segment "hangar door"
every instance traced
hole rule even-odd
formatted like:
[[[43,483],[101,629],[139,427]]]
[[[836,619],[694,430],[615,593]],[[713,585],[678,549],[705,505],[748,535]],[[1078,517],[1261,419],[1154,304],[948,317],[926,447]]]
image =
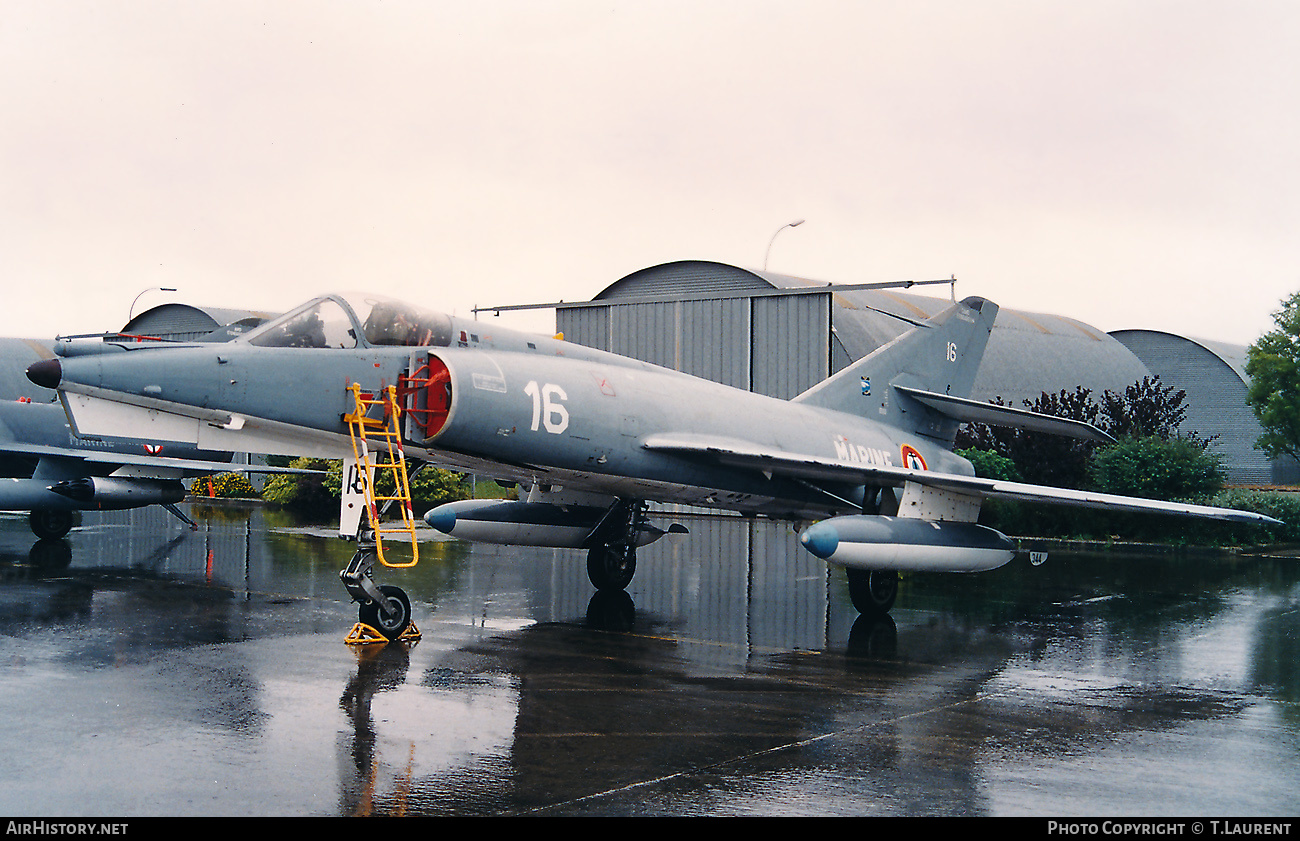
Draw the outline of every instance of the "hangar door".
[[[830,298],[829,293],[742,296],[629,303],[602,303],[563,308],[557,311],[557,327],[569,341],[606,350],[732,386],[786,399],[794,396],[829,376]]]

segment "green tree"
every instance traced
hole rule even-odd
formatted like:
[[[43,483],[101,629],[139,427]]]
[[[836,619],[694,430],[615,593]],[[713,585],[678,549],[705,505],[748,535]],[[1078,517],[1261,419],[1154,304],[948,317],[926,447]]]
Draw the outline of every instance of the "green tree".
[[[1086,388],[1047,393],[1032,401],[1025,400],[1024,405],[1029,411],[1093,424],[1118,439],[1147,437],[1168,440],[1178,437],[1204,451],[1212,439],[1200,438],[1196,433],[1184,434],[1178,430],[1186,415],[1186,392],[1162,384],[1158,376],[1144,378],[1120,392],[1106,391],[1099,400]],[[1080,489],[1090,487],[1089,464],[1096,453],[1105,446],[1096,442],[1012,428],[999,428],[973,424],[961,428],[956,447],[990,451],[1011,460],[1026,482]]]
[[[1300,459],[1300,291],[1281,302],[1283,307],[1272,315],[1277,328],[1263,336],[1247,350],[1246,374],[1252,379],[1245,400],[1253,409],[1264,431],[1255,445],[1273,459],[1286,454]]]
[[[275,474],[264,483],[262,497],[265,501],[294,511],[303,515],[320,515],[332,509],[337,515],[338,503],[337,491],[332,497],[326,485],[326,477],[318,473]],[[324,459],[303,457],[292,459],[287,466],[297,469],[317,471],[327,471],[331,463]]]
[[[1179,428],[1187,415],[1186,392],[1161,384],[1159,376],[1147,377],[1127,387],[1122,394],[1106,391],[1101,399],[1100,426],[1116,439],[1128,437],[1139,438],[1152,436],[1164,440],[1170,440],[1179,435]],[[1193,432],[1184,439],[1205,449],[1212,439],[1203,439]]]
[[[990,451],[1011,460],[1020,476],[1027,482],[1080,489],[1086,481],[1088,460],[1093,450],[1093,442],[1062,436],[1031,432],[1009,427],[992,427],[980,424],[972,424],[960,429],[956,447]],[[1038,399],[1024,401],[1025,408],[1034,412],[1097,425],[1101,410],[1088,388],[1077,387],[1074,391],[1062,390],[1058,393],[1042,393]],[[1000,400],[993,401],[1000,405],[1007,405]]]

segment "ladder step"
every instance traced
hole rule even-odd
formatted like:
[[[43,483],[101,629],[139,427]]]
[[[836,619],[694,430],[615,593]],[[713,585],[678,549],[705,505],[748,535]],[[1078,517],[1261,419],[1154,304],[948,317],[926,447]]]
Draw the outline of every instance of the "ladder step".
[[[348,387],[353,394],[355,411],[343,417],[348,424],[356,461],[364,468],[360,471],[362,488],[371,530],[374,535],[377,558],[385,567],[413,567],[418,560],[418,544],[403,451],[401,445],[400,417],[402,412],[396,388],[391,386],[384,389],[382,398],[363,397],[358,384],[354,383]],[[391,563],[385,559],[382,535],[405,535],[411,540],[412,558],[409,563]],[[375,469],[392,469],[397,487],[392,496],[376,494],[372,474]],[[377,503],[401,502],[400,521],[388,528],[379,521],[380,514]],[[380,455],[386,445],[388,452],[388,462],[371,461],[369,441],[375,441]],[[383,407],[383,419],[369,417],[369,407]]]

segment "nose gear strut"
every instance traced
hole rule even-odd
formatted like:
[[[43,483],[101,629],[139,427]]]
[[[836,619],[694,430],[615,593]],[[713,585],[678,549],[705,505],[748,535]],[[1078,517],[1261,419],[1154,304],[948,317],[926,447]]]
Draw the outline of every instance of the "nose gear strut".
[[[349,644],[385,643],[392,640],[415,641],[422,635],[412,621],[410,600],[402,589],[394,585],[376,583],[371,575],[377,555],[372,538],[360,537],[358,548],[348,566],[340,572],[340,578],[353,601],[359,604],[359,620],[345,640]]]

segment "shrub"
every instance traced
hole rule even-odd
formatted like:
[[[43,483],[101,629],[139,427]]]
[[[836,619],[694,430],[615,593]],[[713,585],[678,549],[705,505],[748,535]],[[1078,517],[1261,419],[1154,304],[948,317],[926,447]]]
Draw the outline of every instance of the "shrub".
[[[955,450],[956,454],[970,461],[977,477],[982,478],[1012,481],[1021,481],[1021,476],[1012,459],[990,450],[973,448]]]
[[[331,496],[324,486],[324,476],[317,474],[291,474],[274,474],[263,486],[262,498],[269,503],[289,509],[301,514],[317,515],[326,508],[332,508],[337,515],[337,501],[331,501]],[[295,458],[287,465],[292,468],[304,470],[326,471],[330,465],[327,460],[315,458]]]
[[[1217,456],[1207,451],[1201,443],[1177,437],[1164,440],[1158,437],[1123,438],[1114,444],[1098,448],[1089,461],[1088,472],[1091,487],[1100,492],[1165,500],[1205,497],[1222,490],[1224,483],[1224,475]]]
[[[1179,436],[1204,450],[1210,441],[1194,433],[1182,434],[1178,430],[1186,415],[1186,392],[1161,384],[1158,377],[1147,377],[1125,389],[1122,393],[1107,391],[1098,400],[1088,388],[1076,387],[1073,392],[1063,389],[1057,393],[1043,393],[1035,401],[1024,400],[1024,407],[1032,412],[1093,424],[1116,438],[1154,436],[1165,440]],[[1082,489],[1090,485],[1089,462],[1101,446],[1097,442],[1014,428],[997,428],[979,424],[966,424],[959,429],[957,445],[992,451],[1012,459],[1020,476],[1030,483]],[[1007,405],[999,398],[991,402]]]
[[[1237,524],[1221,526],[1229,542],[1240,544],[1275,542],[1300,543],[1300,494],[1249,490],[1245,489],[1225,489],[1208,500],[1209,505],[1251,511],[1282,521],[1282,525],[1269,525],[1265,526]]]

